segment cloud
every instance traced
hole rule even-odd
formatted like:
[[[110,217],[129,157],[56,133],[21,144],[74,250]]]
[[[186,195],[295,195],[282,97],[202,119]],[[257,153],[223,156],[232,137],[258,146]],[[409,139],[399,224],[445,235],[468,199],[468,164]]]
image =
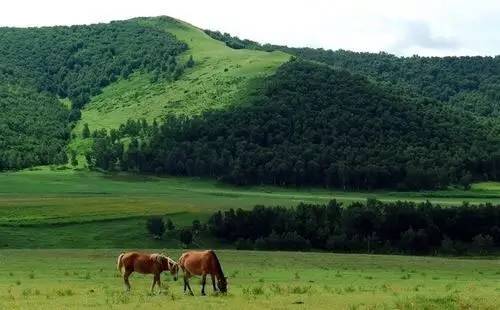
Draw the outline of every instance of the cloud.
[[[403,33],[400,37],[390,49],[399,53],[406,54],[414,50],[433,50],[440,54],[440,51],[443,52],[460,49],[460,45],[458,40],[454,38],[434,35],[431,30],[431,28],[428,23],[421,21],[405,21],[398,24],[404,29]]]

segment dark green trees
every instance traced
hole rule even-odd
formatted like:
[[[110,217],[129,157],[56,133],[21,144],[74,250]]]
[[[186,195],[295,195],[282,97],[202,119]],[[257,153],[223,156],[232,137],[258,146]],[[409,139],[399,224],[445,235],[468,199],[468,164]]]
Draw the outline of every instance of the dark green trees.
[[[0,28],[0,170],[25,168],[33,165],[58,164],[66,162],[65,148],[72,124],[81,118],[80,109],[104,87],[121,78],[126,78],[134,72],[140,70],[157,72],[162,77],[173,78],[174,72],[177,78],[183,71],[175,70],[176,66],[167,66],[167,61],[175,64],[175,56],[187,49],[187,45],[179,41],[172,35],[166,32],[142,26],[137,21],[124,21],[84,26],[29,28]],[[70,112],[58,102],[58,98],[70,98],[72,104]],[[84,129],[83,136],[88,137],[89,131]]]
[[[149,218],[146,223],[146,227],[148,231],[153,237],[157,239],[161,239],[162,235],[165,233],[166,227],[162,217],[156,216]]]
[[[222,180],[236,184],[315,185],[343,188],[391,188],[410,189],[439,188],[458,183],[464,179],[497,179],[500,157],[493,155],[500,151],[500,144],[489,128],[466,112],[455,110],[437,101],[394,94],[391,90],[345,71],[334,70],[325,66],[297,60],[282,66],[275,75],[267,80],[261,94],[242,104],[224,111],[214,111],[192,119],[170,118],[156,130],[141,130],[141,143],[133,144],[129,151],[137,152],[138,161],[127,158],[110,158],[114,162],[122,162],[122,168],[147,172],[218,177]],[[114,152],[101,153],[98,149],[93,153],[106,155]],[[116,148],[111,142],[107,149]]]
[[[234,243],[240,249],[263,249],[306,250],[311,247],[342,252],[386,253],[390,252],[416,254],[425,254],[436,253],[461,255],[467,252],[485,254],[500,248],[500,207],[487,204],[475,206],[465,205],[448,208],[429,203],[397,202],[386,203],[370,199],[366,203],[356,202],[348,207],[342,207],[335,199],[326,205],[319,205],[302,203],[294,208],[256,206],[253,210],[231,209],[227,211],[214,213],[208,222],[209,232],[218,238]]]

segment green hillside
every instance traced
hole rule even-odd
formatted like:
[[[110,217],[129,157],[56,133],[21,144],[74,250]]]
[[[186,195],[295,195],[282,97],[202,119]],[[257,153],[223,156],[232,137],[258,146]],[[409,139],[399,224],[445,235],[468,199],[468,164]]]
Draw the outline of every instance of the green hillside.
[[[274,73],[279,66],[288,60],[289,56],[281,52],[267,52],[251,50],[236,50],[228,47],[222,42],[212,39],[201,30],[189,24],[166,17],[135,19],[141,25],[170,33],[183,42],[187,43],[189,49],[181,56],[186,60],[191,55],[195,62],[194,67],[186,70],[184,74],[176,81],[165,81],[151,84],[151,74],[141,72],[134,74],[127,79],[122,79],[106,87],[101,94],[94,97],[82,112],[82,118],[75,130],[79,134],[84,123],[88,123],[91,130],[116,128],[130,119],[138,119],[143,118],[149,121],[156,119],[160,120],[167,115],[173,114],[189,116],[199,114],[205,111],[225,107],[247,96],[247,94],[260,79]]]
[[[99,137],[90,157],[90,164],[105,170],[127,170],[180,175],[217,177],[235,184],[311,185],[355,189],[393,188],[408,189],[443,188],[451,184],[468,183],[473,179],[495,179],[499,176],[497,167],[499,147],[498,138],[490,134],[490,129],[467,112],[452,110],[441,102],[405,95],[394,95],[388,87],[370,81],[362,76],[332,69],[328,66],[305,61],[295,60],[281,66],[275,74],[268,78],[258,95],[245,100],[245,104],[222,110],[210,111],[187,121],[181,118],[169,119],[166,125],[142,129],[141,142],[135,140],[128,149],[115,136],[130,137],[130,131],[124,128],[113,137]]]
[[[179,41],[170,33],[142,26],[132,21],[120,21],[104,24],[32,28],[0,28],[0,113],[3,117],[0,121],[0,170],[21,168],[43,164],[63,163],[67,161],[65,151],[70,129],[74,122],[80,118],[80,110],[94,96],[100,93],[102,88],[135,72],[155,72],[164,80],[170,80],[183,73],[184,66],[176,61],[175,56],[187,48],[186,44]]]

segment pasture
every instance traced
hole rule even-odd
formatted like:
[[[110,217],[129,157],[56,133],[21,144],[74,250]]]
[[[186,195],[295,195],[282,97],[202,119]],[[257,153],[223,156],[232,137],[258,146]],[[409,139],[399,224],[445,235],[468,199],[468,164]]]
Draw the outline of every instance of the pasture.
[[[323,203],[335,198],[347,205],[351,202],[373,198],[385,201],[406,200],[423,201],[428,200],[451,206],[467,201],[474,203],[489,202],[500,204],[500,192],[494,183],[476,184],[471,191],[453,190],[430,192],[349,192],[314,189],[279,188],[267,186],[237,187],[221,184],[212,180],[170,177],[166,178],[120,174],[111,175],[94,172],[69,170],[52,170],[45,168],[38,170],[0,174],[0,248],[115,248],[120,247],[165,248],[173,248],[181,246],[174,238],[164,238],[164,240],[153,240],[146,232],[145,221],[148,216],[161,215],[171,218],[178,227],[189,226],[195,218],[204,222],[215,210],[226,210],[230,208],[251,208],[258,204],[292,206],[302,201]],[[200,246],[223,246],[212,240],[202,237],[199,241]]]
[[[455,259],[423,257],[311,253],[217,251],[225,272],[229,279],[229,294],[225,296],[214,295],[208,285],[208,296],[200,296],[199,280],[195,278],[190,281],[196,296],[192,297],[182,294],[182,280],[174,282],[169,274],[162,274],[163,291],[150,294],[151,276],[135,274],[130,278],[132,289],[129,293],[124,291],[123,283],[116,268],[116,258],[122,249],[101,250],[0,250],[0,309],[11,309],[117,308],[124,309],[151,308],[186,309],[198,308],[205,309],[234,309],[387,309],[497,309],[500,302],[500,260]],[[177,259],[181,250],[165,250],[168,254]]]

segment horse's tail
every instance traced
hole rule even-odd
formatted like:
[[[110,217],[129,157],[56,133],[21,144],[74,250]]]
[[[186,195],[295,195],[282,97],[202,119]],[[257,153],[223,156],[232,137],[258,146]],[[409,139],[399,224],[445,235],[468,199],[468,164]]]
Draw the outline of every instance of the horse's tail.
[[[125,254],[126,253],[122,253],[118,256],[117,263],[117,268],[120,273],[122,273],[122,269],[123,265],[122,259]]]
[[[215,252],[216,251],[210,250],[209,251],[212,255],[215,261],[216,265],[217,266],[215,266],[217,270],[216,270],[223,279],[224,277],[224,273],[223,273],[221,265],[219,260]]]

